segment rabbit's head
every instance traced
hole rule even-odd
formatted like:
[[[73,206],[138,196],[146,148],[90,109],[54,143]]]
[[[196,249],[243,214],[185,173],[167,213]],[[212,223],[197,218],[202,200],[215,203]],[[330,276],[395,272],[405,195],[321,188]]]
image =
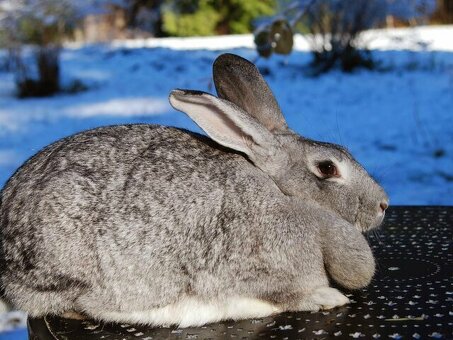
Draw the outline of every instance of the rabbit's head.
[[[224,146],[244,153],[254,165],[270,176],[285,195],[315,201],[320,205],[338,214],[364,232],[381,224],[389,199],[384,191],[354,159],[346,149],[338,145],[310,140],[300,136],[289,129],[277,103],[271,91],[255,66],[247,60],[233,54],[223,54],[216,59],[213,68],[214,81],[218,95],[218,98],[205,92],[186,90],[173,90],[170,95],[170,102],[174,108],[187,114],[214,140]]]

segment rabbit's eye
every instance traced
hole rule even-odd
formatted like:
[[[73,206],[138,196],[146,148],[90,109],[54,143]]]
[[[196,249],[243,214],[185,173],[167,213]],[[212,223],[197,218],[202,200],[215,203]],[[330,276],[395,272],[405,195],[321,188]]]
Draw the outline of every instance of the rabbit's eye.
[[[338,170],[334,163],[330,161],[325,161],[318,163],[318,165],[317,166],[320,172],[325,178],[334,177],[339,177],[340,175]]]

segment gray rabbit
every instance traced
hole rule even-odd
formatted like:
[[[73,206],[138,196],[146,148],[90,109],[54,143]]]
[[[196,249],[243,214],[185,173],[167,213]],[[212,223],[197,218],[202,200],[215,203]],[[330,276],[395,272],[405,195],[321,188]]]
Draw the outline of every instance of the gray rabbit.
[[[286,311],[315,311],[348,304],[348,298],[329,285],[329,278],[349,289],[357,289],[368,285],[375,271],[373,255],[362,233],[381,224],[388,202],[385,192],[342,146],[305,139],[289,129],[271,91],[255,66],[247,60],[232,54],[223,54],[214,62],[213,71],[218,97],[199,91],[175,90],[170,93],[170,102],[174,108],[185,113],[201,127],[209,137],[176,128],[153,125],[125,125],[104,127],[80,133],[61,140],[45,148],[26,162],[10,179],[1,192],[0,222],[1,228],[1,281],[6,299],[35,318],[48,314],[65,315],[74,311],[99,320],[160,325],[196,326],[227,319],[257,318]]]

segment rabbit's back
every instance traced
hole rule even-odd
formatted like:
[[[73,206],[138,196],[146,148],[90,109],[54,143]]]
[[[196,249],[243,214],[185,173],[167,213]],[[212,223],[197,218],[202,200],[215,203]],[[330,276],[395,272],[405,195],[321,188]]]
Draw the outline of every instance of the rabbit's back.
[[[267,183],[268,179],[240,154],[228,152],[205,137],[176,129],[150,125],[131,125],[96,129],[67,138],[48,147],[28,161],[9,181],[2,192],[1,218],[5,264],[3,276],[7,295],[18,305],[27,304],[31,293],[37,300],[49,298],[46,292],[56,293],[55,311],[60,308],[58,301],[72,301],[82,295],[81,291],[88,291],[84,304],[90,303],[107,291],[108,304],[121,308],[126,305],[141,308],[166,305],[176,297],[205,286],[212,276],[231,275],[221,264],[226,262],[230,266],[242,259],[241,254],[256,249],[258,233],[250,231],[260,224],[258,210],[274,204],[270,201],[266,202],[256,194],[274,190]],[[205,294],[217,294],[228,289],[218,285]],[[130,287],[128,295],[120,291],[119,287]]]

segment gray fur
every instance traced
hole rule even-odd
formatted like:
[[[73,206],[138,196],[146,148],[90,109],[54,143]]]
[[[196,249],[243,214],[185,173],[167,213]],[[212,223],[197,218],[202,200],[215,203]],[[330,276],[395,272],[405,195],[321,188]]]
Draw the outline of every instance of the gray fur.
[[[373,255],[361,232],[378,226],[382,220],[379,203],[388,200],[383,190],[342,147],[305,139],[288,129],[279,110],[273,116],[254,114],[237,131],[241,134],[252,125],[256,127],[246,139],[247,152],[229,149],[204,136],[180,129],[151,125],[128,125],[104,127],[80,133],[50,145],[26,162],[11,178],[1,192],[0,218],[2,267],[1,278],[6,298],[32,316],[63,313],[70,310],[83,312],[90,316],[102,318],[103,311],[133,312],[166,306],[188,296],[195,296],[205,300],[242,296],[265,300],[276,304],[283,310],[298,310],[300,303],[314,288],[327,286],[329,276],[342,286],[355,289],[367,286],[374,273]],[[241,66],[247,74],[236,72],[233,79],[242,79],[235,90],[258,86],[248,94],[266,93],[259,101],[274,109],[278,109],[269,88],[260,91],[265,83],[252,64],[237,56],[225,55],[218,58],[214,69],[217,89],[235,85],[235,81],[224,81],[229,74],[215,71]],[[349,180],[343,184],[318,178],[313,172],[313,162],[332,159],[349,167]],[[235,100],[232,94],[221,100],[229,107],[226,120],[237,112],[249,113],[242,101],[232,105],[228,99]],[[175,96],[190,102],[203,93],[177,91],[172,94],[173,105],[185,107]],[[271,142],[254,135],[261,125],[268,128]],[[273,150],[263,156],[261,150]]]

